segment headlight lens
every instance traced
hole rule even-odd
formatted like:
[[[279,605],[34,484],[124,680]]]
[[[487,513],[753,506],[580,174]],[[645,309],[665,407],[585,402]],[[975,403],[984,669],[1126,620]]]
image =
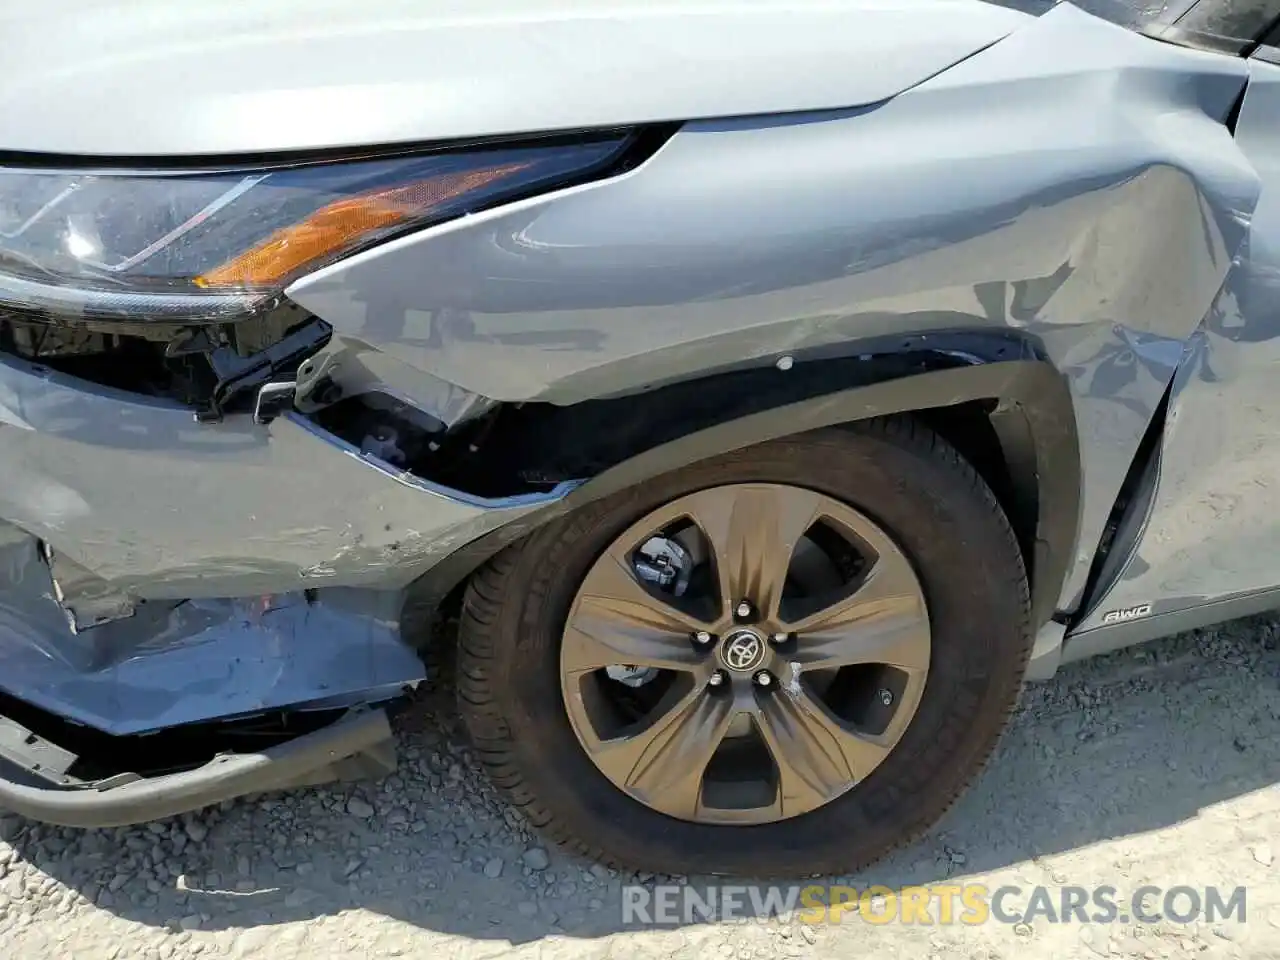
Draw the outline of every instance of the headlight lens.
[[[0,305],[60,314],[122,320],[225,320],[249,313],[272,301],[290,281],[342,256],[392,236],[585,175],[612,161],[628,141],[621,136],[571,142],[275,168],[214,169],[197,172],[85,172],[0,168]]]

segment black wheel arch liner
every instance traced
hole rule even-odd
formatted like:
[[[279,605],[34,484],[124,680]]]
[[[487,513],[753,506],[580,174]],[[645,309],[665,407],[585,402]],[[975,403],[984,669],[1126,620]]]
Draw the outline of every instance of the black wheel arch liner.
[[[424,641],[431,642],[431,625],[436,613],[477,568],[507,546],[578,507],[704,459],[774,439],[894,414],[919,413],[983,401],[1018,499],[1034,518],[1034,535],[1024,545],[1031,577],[1032,626],[1037,630],[1052,618],[1075,549],[1081,505],[1080,449],[1072,397],[1066,379],[1031,339],[1006,329],[944,332],[857,345],[857,353],[836,358],[795,358],[789,374],[798,398],[777,402],[765,409],[751,409],[751,399],[713,415],[713,422],[683,423],[681,435],[654,444],[600,470],[561,500],[463,546],[419,578],[408,590],[405,618],[425,632]],[[862,363],[865,377],[851,378],[858,385],[805,396],[819,369],[839,363],[845,371],[851,358]],[[625,402],[664,409],[655,392],[625,398]],[[674,386],[715,391],[719,375]],[[590,447],[594,434],[581,438]]]

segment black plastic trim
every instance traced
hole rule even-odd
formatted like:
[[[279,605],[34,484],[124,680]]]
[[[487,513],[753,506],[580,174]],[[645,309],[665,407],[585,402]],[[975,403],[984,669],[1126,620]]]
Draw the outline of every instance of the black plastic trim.
[[[1082,592],[1082,598],[1074,615],[1069,619],[1068,630],[1073,629],[1086,620],[1105,600],[1141,540],[1153,509],[1160,471],[1162,444],[1172,391],[1171,382],[1150,420],[1121,486]]]
[[[151,778],[123,776],[78,788],[42,786],[19,782],[24,773],[38,782],[37,772],[23,770],[10,763],[0,763],[0,806],[40,821],[71,827],[98,828],[140,823],[188,812],[243,795],[285,788],[324,768],[352,756],[376,748],[393,736],[385,713],[378,711],[350,714],[327,727],[256,754],[223,755],[194,770]]]
[[[506,546],[577,507],[702,460],[773,439],[883,416],[941,408],[982,400],[994,401],[1001,416],[1021,418],[1033,446],[1029,459],[1039,486],[1032,580],[1033,627],[1037,628],[1051,618],[1074,553],[1080,506],[1080,454],[1073,406],[1065,378],[1046,360],[1027,358],[1024,351],[1020,359],[985,362],[975,352],[968,353],[968,365],[907,375],[814,396],[739,415],[658,444],[603,470],[558,502],[468,544],[433,567],[410,588],[409,603],[419,609],[435,609],[481,564]],[[974,336],[968,340],[971,351],[1001,341],[1008,350],[1009,339]],[[1006,429],[1001,443],[1011,441],[1017,430]],[[796,376],[804,377],[804,366],[796,364]],[[945,336],[930,334],[927,339],[941,341]]]

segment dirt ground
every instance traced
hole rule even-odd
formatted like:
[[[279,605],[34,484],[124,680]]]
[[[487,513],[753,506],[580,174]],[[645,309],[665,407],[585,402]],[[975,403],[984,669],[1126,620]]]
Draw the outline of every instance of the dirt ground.
[[[1028,687],[1023,708],[987,774],[931,837],[862,876],[837,879],[855,886],[980,882],[991,886],[1114,886],[1122,899],[1143,884],[1246,887],[1246,920],[1181,924],[986,923],[980,926],[871,925],[850,914],[840,924],[806,925],[797,918],[638,929],[622,926],[622,884],[668,879],[624,876],[544,848],[475,771],[440,692],[429,696],[401,721],[402,771],[385,782],[260,798],[143,828],[82,833],[45,828],[13,818],[0,820],[0,940],[9,956],[93,960],[203,956],[306,958],[417,956],[463,960],[504,957],[552,960],[897,956],[913,958],[1280,957],[1280,803],[1280,619],[1262,617],[1197,632],[1064,669],[1053,682]]]

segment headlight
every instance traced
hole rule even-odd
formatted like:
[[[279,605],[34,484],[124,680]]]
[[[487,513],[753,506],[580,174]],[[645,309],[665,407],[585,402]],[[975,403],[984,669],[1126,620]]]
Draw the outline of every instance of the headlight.
[[[0,307],[118,320],[221,321],[245,315],[272,303],[291,280],[337,258],[400,233],[573,180],[605,167],[628,142],[622,135],[463,152],[288,166],[182,171],[43,170],[0,168]]]

